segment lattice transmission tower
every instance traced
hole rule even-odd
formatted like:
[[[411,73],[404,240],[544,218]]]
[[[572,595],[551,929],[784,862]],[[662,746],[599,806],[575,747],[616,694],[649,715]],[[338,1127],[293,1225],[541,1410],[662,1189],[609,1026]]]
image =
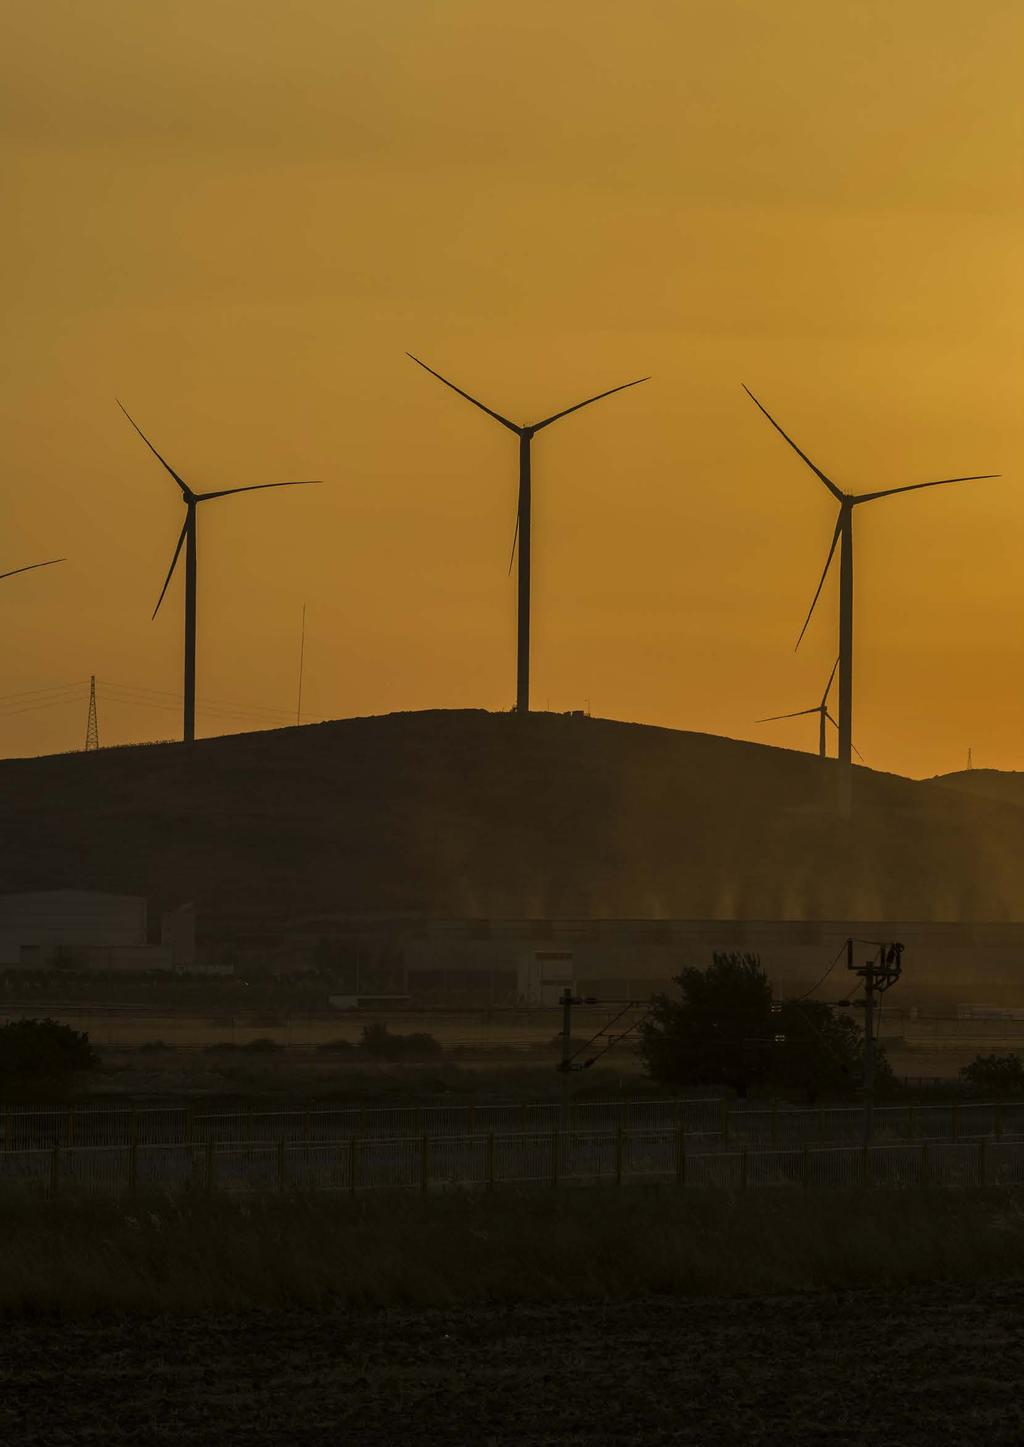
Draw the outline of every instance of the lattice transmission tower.
[[[96,695],[96,684],[95,675],[90,678],[90,693],[85,745],[85,751],[98,750],[99,746],[98,725]]]

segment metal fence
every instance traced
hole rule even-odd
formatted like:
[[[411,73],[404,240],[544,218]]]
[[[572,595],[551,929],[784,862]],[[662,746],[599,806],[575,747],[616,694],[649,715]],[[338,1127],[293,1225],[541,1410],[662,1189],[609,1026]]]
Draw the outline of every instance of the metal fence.
[[[860,1143],[866,1129],[862,1105],[801,1109],[778,1103],[750,1107],[719,1099],[656,1100],[626,1099],[609,1102],[576,1102],[564,1109],[558,1104],[526,1104],[353,1108],[327,1107],[200,1114],[184,1106],[141,1109],[88,1106],[57,1108],[5,1107],[0,1118],[0,1152],[60,1147],[197,1146],[208,1144],[330,1144],[353,1139],[366,1142],[427,1136],[434,1140],[467,1136],[549,1134],[558,1128],[576,1133],[684,1129],[693,1146],[729,1151],[746,1146],[754,1148]],[[956,1140],[986,1136],[996,1141],[1024,1136],[1024,1102],[877,1105],[873,1110],[872,1139],[877,1144],[933,1139]]]
[[[59,1146],[8,1151],[0,1155],[0,1190],[36,1196],[113,1197],[143,1191],[219,1194],[324,1191],[402,1190],[426,1193],[448,1189],[673,1182],[680,1187],[737,1190],[777,1187],[840,1187],[995,1186],[1024,1184],[1024,1140],[927,1139],[914,1143],[718,1149],[696,1149],[683,1128],[627,1130],[621,1127],[607,1132],[563,1131],[367,1139],[355,1136],[333,1141],[228,1142],[182,1145]]]

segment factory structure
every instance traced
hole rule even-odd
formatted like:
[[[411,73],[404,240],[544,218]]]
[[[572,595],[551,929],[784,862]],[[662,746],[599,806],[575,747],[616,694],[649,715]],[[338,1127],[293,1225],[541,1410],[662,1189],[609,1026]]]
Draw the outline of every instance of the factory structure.
[[[0,968],[7,970],[48,970],[61,968],[81,972],[190,972],[196,967],[195,912],[190,904],[161,914],[158,939],[151,936],[147,899],[137,896],[72,889],[52,890],[0,895]]]

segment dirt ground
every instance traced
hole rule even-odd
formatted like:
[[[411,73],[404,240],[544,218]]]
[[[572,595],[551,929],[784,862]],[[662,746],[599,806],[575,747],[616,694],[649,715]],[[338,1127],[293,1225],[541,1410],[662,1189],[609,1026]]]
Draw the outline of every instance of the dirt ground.
[[[342,1442],[352,1444],[467,1443],[479,1447],[584,1447],[631,1443],[727,1447],[884,1444],[888,1447],[993,1447],[1024,1442],[1024,1282],[930,1287],[897,1294],[867,1292],[738,1300],[666,1299],[596,1305],[561,1304],[373,1314],[290,1312],[127,1321],[6,1322],[0,1369],[0,1439],[28,1447],[68,1444],[258,1444],[263,1447]]]

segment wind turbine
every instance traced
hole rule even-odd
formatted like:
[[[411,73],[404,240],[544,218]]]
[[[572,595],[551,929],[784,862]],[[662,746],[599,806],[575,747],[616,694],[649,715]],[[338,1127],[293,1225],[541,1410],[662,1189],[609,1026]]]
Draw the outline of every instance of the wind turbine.
[[[821,592],[838,543],[840,547],[839,668],[838,747],[839,777],[839,811],[845,817],[849,816],[852,804],[852,701],[853,653],[853,510],[858,505],[905,492],[958,482],[995,478],[999,474],[969,475],[893,487],[857,495],[842,491],[794,442],[748,388],[743,389],[775,429],[811,470],[839,503],[839,513],[823,570],[797,643],[799,647]]]
[[[179,486],[186,508],[186,517],[174,551],[169,570],[152,616],[156,617],[180,556],[182,545],[186,545],[185,570],[184,707],[183,735],[185,743],[193,743],[195,736],[196,617],[197,507],[199,503],[242,492],[295,485],[313,485],[314,480],[248,485],[202,493],[195,493],[154,447],[119,400],[118,405],[142,440]]]
[[[65,558],[59,558],[30,565],[26,565],[0,574],[0,579],[6,578],[23,572],[51,565],[65,561]]]
[[[838,725],[828,708],[828,699],[839,663],[838,656],[830,674],[820,703],[813,707],[785,714],[757,720],[757,724],[817,714],[819,718],[819,757],[823,760],[827,760],[827,737],[826,724],[830,723],[838,729]],[[861,758],[859,751],[854,747],[853,751]]]
[[[649,377],[637,379],[592,396],[533,424],[519,425],[493,410],[440,374],[412,354],[407,352],[410,359],[461,396],[519,437],[519,488],[516,527],[513,542],[513,551],[518,539],[518,622],[516,710],[520,713],[529,712],[530,594],[531,544],[531,446],[534,435],[542,429],[570,414],[615,393],[645,382]]]

